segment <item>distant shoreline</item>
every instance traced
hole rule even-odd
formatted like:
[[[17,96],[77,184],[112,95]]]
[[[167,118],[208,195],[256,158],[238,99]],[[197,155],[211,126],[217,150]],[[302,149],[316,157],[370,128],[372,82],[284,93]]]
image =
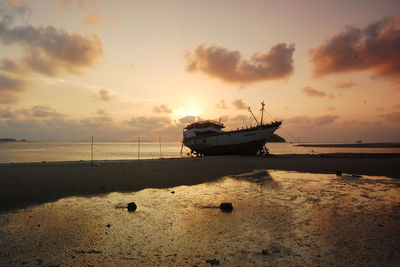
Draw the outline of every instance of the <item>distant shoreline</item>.
[[[293,146],[310,147],[328,147],[347,148],[400,148],[400,143],[350,143],[352,144],[344,143],[338,143],[336,144],[296,144]]]
[[[0,142],[27,142],[27,140],[25,139],[18,140],[13,138],[0,138]]]

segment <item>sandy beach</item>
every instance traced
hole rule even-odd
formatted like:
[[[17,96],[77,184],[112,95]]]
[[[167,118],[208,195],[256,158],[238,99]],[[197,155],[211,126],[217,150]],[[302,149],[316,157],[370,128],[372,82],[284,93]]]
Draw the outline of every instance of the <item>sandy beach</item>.
[[[334,173],[339,170],[345,173],[365,175],[373,175],[400,178],[400,154],[326,154],[322,155],[286,155],[263,157],[223,156],[198,158],[147,160],[140,161],[96,162],[92,168],[90,162],[73,162],[0,164],[0,210],[9,210],[56,200],[60,198],[71,196],[83,196],[113,192],[127,192],[136,191],[146,188],[162,188],[183,185],[192,185],[214,180],[224,176],[244,173],[257,169],[282,170],[315,173]]]
[[[133,266],[333,266],[393,265],[399,263],[400,203],[400,183],[399,154],[326,154],[322,155],[292,155],[260,157],[223,156],[199,158],[106,162],[72,162],[0,164],[0,266],[72,266]],[[231,202],[234,208],[229,214],[218,209],[221,202]],[[126,206],[132,200],[138,205],[136,212],[128,212]],[[339,176],[334,173],[339,170],[344,173]]]
[[[61,163],[2,166],[2,180],[21,180],[20,198],[5,208],[28,206],[27,208],[0,212],[0,265],[5,266],[169,266],[393,266],[399,262],[400,204],[400,180],[381,176],[365,175],[367,165],[371,173],[385,167],[387,173],[396,176],[396,170],[388,171],[389,167],[397,162],[398,158],[387,158],[382,162],[375,158],[306,158],[298,156],[294,158],[258,158],[224,157],[176,160],[109,163],[104,163],[92,168],[86,163]],[[322,160],[326,163],[313,170],[317,173],[269,170],[262,169],[273,163],[275,168],[297,168],[307,162],[312,165]],[[350,173],[356,172],[363,177],[346,174],[339,176],[329,173],[336,163]],[[218,207],[221,202],[231,202],[234,208],[230,213],[222,212]],[[126,208],[130,201],[135,201],[138,206],[136,212],[128,212]],[[4,181],[2,187],[2,198],[8,190]],[[5,179],[3,174],[18,175]],[[55,181],[60,176],[61,186]],[[263,168],[247,172],[246,169]],[[232,174],[220,176],[224,171]],[[285,161],[294,165],[284,166]],[[351,161],[350,166],[342,163]],[[189,173],[181,173],[181,168]],[[8,185],[9,193],[13,187]],[[40,180],[33,182],[34,177]]]

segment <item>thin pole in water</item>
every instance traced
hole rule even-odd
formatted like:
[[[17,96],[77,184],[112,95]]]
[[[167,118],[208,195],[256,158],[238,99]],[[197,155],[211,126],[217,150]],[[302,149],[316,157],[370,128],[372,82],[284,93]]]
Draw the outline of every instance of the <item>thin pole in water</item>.
[[[138,161],[140,158],[140,135],[138,138]]]
[[[160,158],[162,158],[161,144],[161,139],[159,136],[159,140],[160,152]]]
[[[91,138],[91,166],[93,166],[93,135]]]

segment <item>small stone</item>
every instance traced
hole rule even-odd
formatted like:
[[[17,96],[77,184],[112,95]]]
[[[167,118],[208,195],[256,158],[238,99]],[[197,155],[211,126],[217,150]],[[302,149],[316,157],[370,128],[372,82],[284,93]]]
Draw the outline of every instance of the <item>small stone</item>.
[[[132,202],[128,204],[127,208],[129,212],[134,212],[137,208],[136,204],[134,203],[136,202]]]
[[[221,203],[220,205],[220,209],[224,212],[232,212],[233,208],[232,203]]]
[[[212,265],[219,265],[220,263],[220,261],[215,258],[211,260],[206,260],[206,263],[208,263]]]
[[[264,249],[263,251],[262,249],[262,255],[265,255],[266,256],[270,254],[268,250]]]
[[[171,191],[171,194],[175,194],[175,191]]]
[[[340,176],[344,173],[340,170],[338,170],[335,172],[336,176]]]
[[[109,228],[112,226],[109,224],[108,223],[106,227]]]

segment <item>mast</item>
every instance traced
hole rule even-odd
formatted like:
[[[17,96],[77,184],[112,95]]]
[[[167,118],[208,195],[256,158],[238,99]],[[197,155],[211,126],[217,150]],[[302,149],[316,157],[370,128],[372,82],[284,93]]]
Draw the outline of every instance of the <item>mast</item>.
[[[250,107],[248,107],[248,110],[251,114],[255,120],[257,124],[258,126],[259,124],[256,118],[252,112]]]
[[[263,118],[264,108],[265,104],[264,101],[261,102],[262,108],[260,109],[261,113],[261,126],[263,123]]]

